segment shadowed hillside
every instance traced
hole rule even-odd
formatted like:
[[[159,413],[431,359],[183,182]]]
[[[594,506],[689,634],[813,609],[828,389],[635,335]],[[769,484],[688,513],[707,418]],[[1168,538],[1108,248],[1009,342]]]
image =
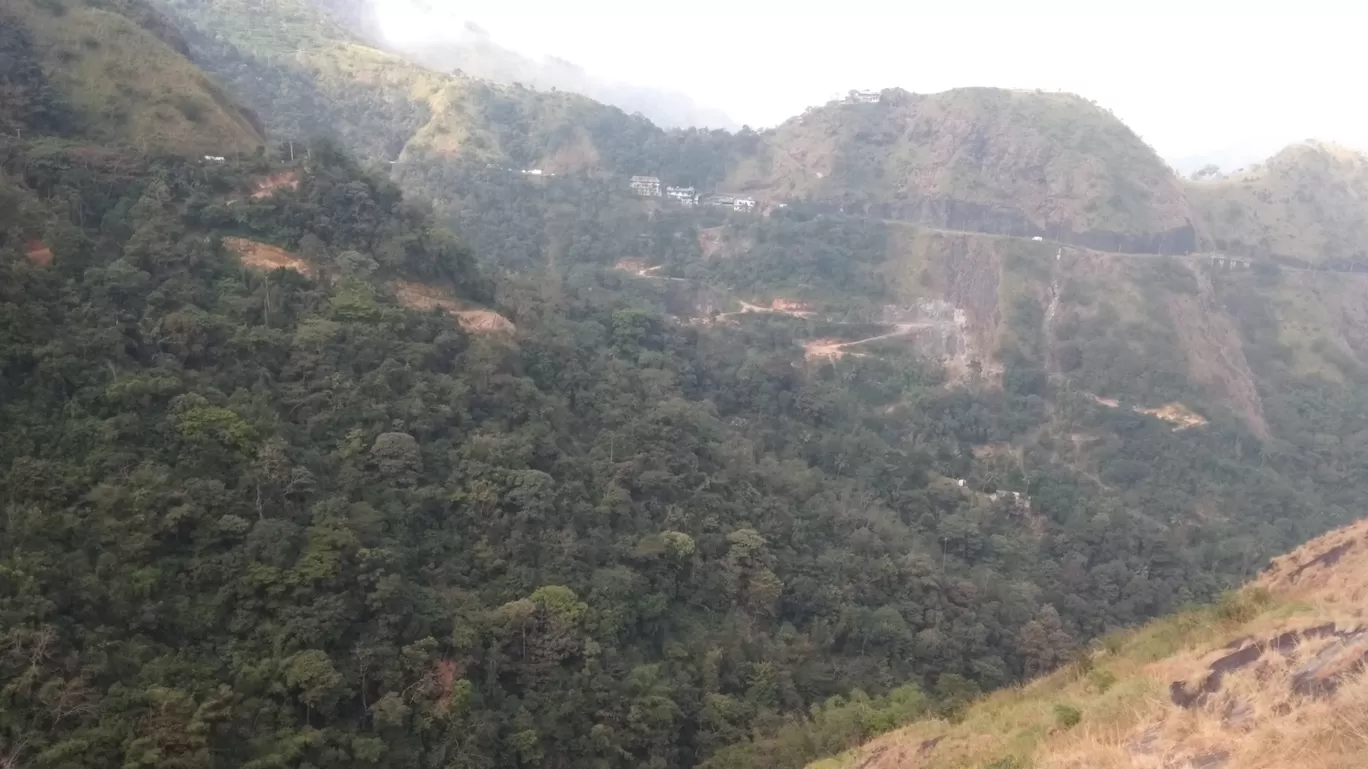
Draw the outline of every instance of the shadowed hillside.
[[[42,70],[45,82],[30,80],[32,87],[18,91],[49,102],[43,112],[58,108],[46,92],[61,99],[60,108],[70,115],[61,121],[66,134],[79,133],[91,139],[129,144],[143,149],[198,154],[228,155],[253,152],[265,141],[254,119],[188,60],[188,48],[174,25],[139,0],[110,0],[106,2],[3,0],[0,4],[0,37],[13,72]],[[34,112],[36,129],[51,128]],[[16,104],[9,116],[23,115]]]

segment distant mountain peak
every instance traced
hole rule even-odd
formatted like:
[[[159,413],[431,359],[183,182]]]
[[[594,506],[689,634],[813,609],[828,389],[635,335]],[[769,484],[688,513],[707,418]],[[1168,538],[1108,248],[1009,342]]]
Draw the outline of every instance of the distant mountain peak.
[[[500,44],[493,34],[474,19],[462,18],[431,3],[414,0],[381,4],[373,0],[308,0],[367,39],[410,58],[424,66],[443,72],[459,70],[466,75],[503,84],[519,83],[541,90],[560,90],[581,94],[631,113],[639,113],[663,127],[701,127],[734,130],[740,126],[721,110],[701,105],[687,94],[662,88],[626,83],[588,73],[578,64],[557,55],[531,56]],[[364,33],[354,28],[361,18],[367,26]],[[366,8],[364,15],[357,10],[362,5]]]

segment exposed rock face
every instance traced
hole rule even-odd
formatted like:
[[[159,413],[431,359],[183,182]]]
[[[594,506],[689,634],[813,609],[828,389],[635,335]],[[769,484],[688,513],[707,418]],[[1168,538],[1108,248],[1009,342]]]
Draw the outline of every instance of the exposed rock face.
[[[1287,555],[1274,559],[1269,568],[1259,580],[1259,584],[1271,590],[1296,597],[1306,593],[1315,594],[1330,591],[1341,593],[1358,602],[1368,592],[1368,568],[1340,568],[1340,562],[1347,558],[1356,561],[1363,561],[1365,551],[1368,547],[1368,520],[1356,525],[1332,532]]]
[[[1173,682],[1170,686],[1170,699],[1183,710],[1211,705],[1213,696],[1221,692],[1224,678],[1261,662],[1257,672],[1265,696],[1275,695],[1275,671],[1282,671],[1287,694],[1303,697],[1326,697],[1334,694],[1345,679],[1362,671],[1368,664],[1368,630],[1360,626],[1341,629],[1334,623],[1326,623],[1298,630],[1290,630],[1267,639],[1243,639],[1233,643],[1236,649],[1220,655],[1210,663],[1205,674],[1195,680]],[[1250,710],[1248,703],[1232,700],[1223,704],[1229,721],[1231,714]],[[1279,655],[1278,659],[1270,661],[1268,655]]]

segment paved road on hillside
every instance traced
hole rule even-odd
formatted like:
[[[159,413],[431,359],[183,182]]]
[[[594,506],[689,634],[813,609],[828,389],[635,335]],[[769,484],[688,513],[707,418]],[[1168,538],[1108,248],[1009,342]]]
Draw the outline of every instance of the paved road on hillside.
[[[1220,252],[1195,252],[1184,254],[1164,254],[1108,251],[1045,238],[1041,241],[1034,241],[1033,237],[1010,235],[997,233],[937,227],[917,223],[909,220],[887,219],[880,219],[885,224],[898,225],[941,234],[1000,238],[1031,242],[1039,242],[1050,246],[1083,250],[1091,253],[1120,258],[1141,259],[1169,258],[1208,259],[1227,255]],[[1368,277],[1368,271],[1343,270],[1330,268],[1310,268],[1290,266],[1274,262],[1263,262],[1275,266],[1281,271],[1317,274],[1358,275]]]

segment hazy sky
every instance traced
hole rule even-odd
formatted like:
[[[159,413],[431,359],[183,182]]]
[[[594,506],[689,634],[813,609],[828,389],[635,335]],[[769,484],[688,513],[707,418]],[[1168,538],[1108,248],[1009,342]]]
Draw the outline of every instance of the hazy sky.
[[[1264,154],[1293,141],[1318,137],[1368,150],[1368,99],[1363,98],[1365,11],[1350,11],[1351,3],[1142,0],[1125,4],[1135,12],[1106,12],[1107,2],[1074,0],[922,2],[718,0],[680,2],[608,0],[426,0],[448,16],[441,23],[401,10],[417,0],[376,0],[392,34],[409,37],[451,33],[465,17],[485,27],[496,42],[530,55],[559,55],[596,74],[633,83],[676,88],[755,127],[769,126],[851,88],[900,87],[921,93],[973,85],[1072,91],[1092,99],[1115,112],[1168,159],[1223,149]]]

